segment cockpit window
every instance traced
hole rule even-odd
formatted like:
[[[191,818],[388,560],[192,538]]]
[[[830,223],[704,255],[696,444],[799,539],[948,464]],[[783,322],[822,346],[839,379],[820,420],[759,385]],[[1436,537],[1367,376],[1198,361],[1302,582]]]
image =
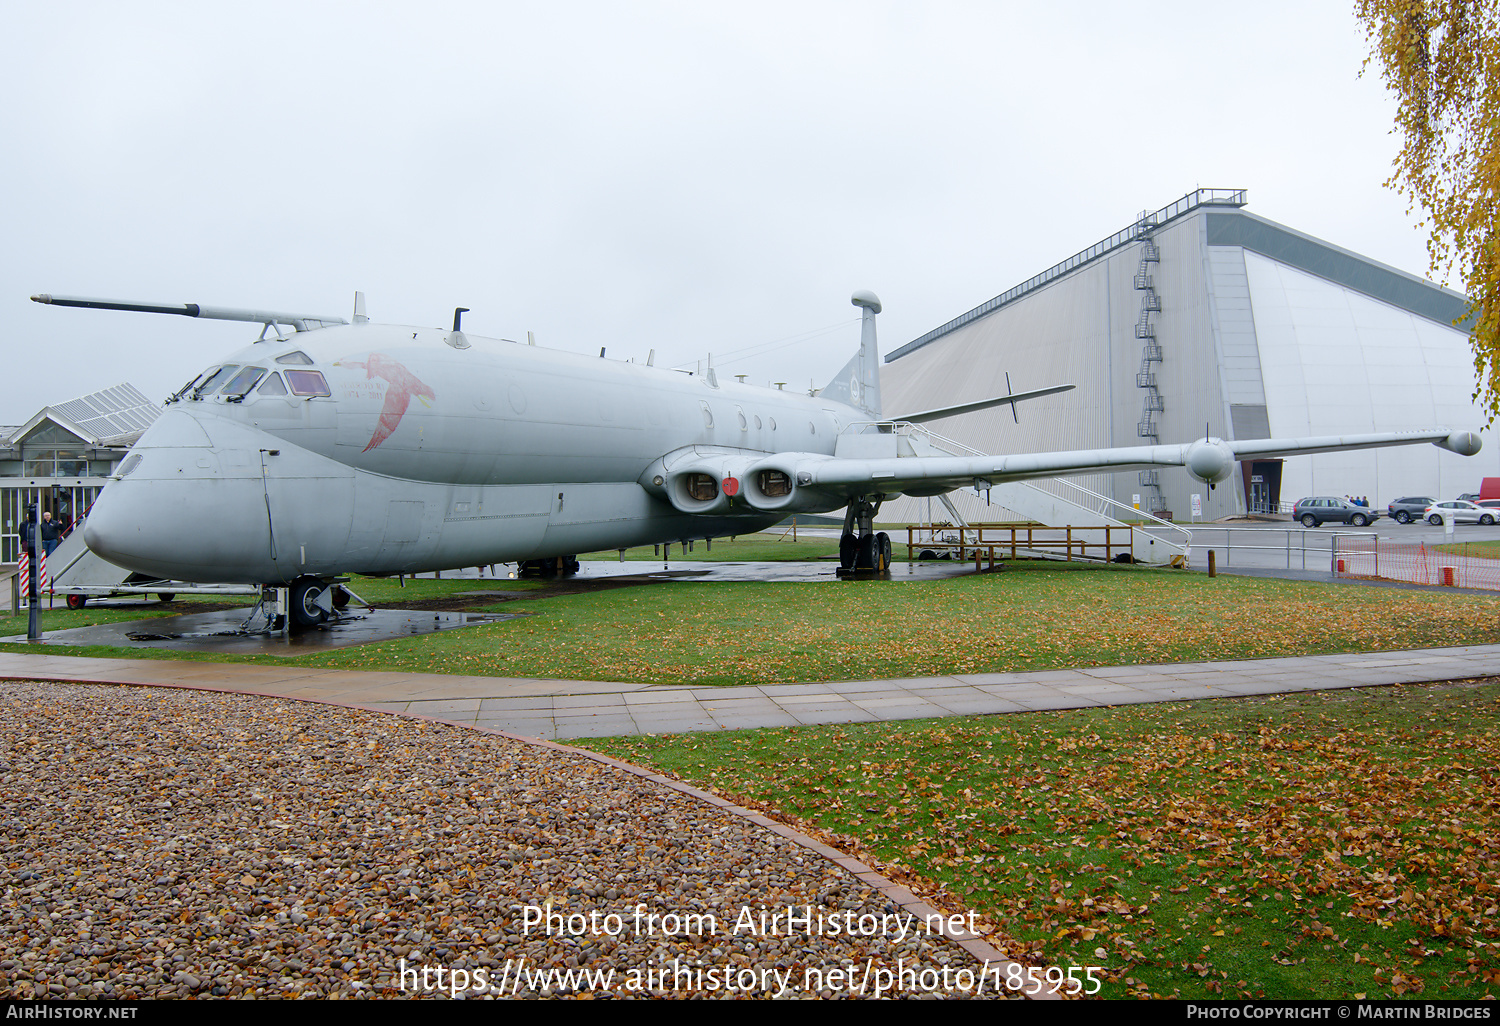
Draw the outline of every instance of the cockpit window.
[[[315,362],[302,351],[293,351],[276,358],[277,364],[310,365]]]
[[[221,395],[243,397],[265,373],[264,367],[245,366],[219,391]]]
[[[295,370],[286,370],[284,373],[293,394],[301,396],[331,396],[330,392],[323,374],[317,371]]]
[[[207,377],[193,389],[191,398],[198,399],[204,394],[211,393],[221,384],[231,377],[240,365],[224,365]]]
[[[196,384],[207,376],[208,372],[204,372],[199,374],[190,380],[180,389],[172,394],[166,401],[169,404],[178,401],[193,388]]]
[[[257,391],[262,395],[284,395],[288,392],[279,374],[273,371],[266,378]]]

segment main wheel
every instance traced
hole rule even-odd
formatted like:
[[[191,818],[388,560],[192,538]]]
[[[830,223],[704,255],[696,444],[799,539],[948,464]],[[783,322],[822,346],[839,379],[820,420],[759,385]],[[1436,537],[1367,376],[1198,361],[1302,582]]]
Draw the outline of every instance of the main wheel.
[[[320,625],[327,620],[329,614],[320,601],[331,606],[331,596],[327,596],[328,586],[322,581],[312,576],[304,576],[293,582],[290,589],[290,609],[291,623],[294,628],[306,628]]]
[[[175,593],[169,593],[158,593],[159,600],[163,603],[171,603],[175,598]]]
[[[858,552],[855,569],[860,570],[873,570],[878,569],[877,564],[879,549],[879,544],[875,535],[867,534],[858,539]]]
[[[883,572],[890,569],[892,557],[892,544],[889,535],[884,532],[876,534],[878,550],[878,569]]]
[[[840,568],[847,570],[855,567],[859,546],[855,535],[851,533],[844,533],[840,539]]]
[[[1301,522],[1305,528],[1313,528],[1317,526],[1318,522],[1312,514],[1304,514],[1301,518]]]

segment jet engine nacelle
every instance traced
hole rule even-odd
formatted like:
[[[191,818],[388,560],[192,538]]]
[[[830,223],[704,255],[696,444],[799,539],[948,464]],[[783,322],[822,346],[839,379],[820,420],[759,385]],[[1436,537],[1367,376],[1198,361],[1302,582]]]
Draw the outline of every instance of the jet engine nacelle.
[[[847,494],[818,489],[814,482],[813,463],[825,461],[830,457],[785,454],[761,460],[748,469],[744,479],[746,501],[759,510],[768,512],[799,513],[820,513],[840,508],[848,503]]]
[[[1210,485],[1214,485],[1225,480],[1232,474],[1235,462],[1235,456],[1229,445],[1219,439],[1208,438],[1191,443],[1186,447],[1184,464],[1190,473],[1199,480]]]
[[[671,504],[682,513],[696,515],[727,515],[739,512],[752,512],[744,495],[744,484],[753,458],[746,456],[714,454],[678,462],[665,476],[663,487]]]

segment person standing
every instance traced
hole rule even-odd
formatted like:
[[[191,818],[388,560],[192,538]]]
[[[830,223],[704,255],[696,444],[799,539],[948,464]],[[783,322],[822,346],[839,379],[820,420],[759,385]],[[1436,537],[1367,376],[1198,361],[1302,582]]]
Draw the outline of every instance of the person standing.
[[[61,537],[60,525],[52,519],[51,511],[43,511],[42,516],[42,522],[40,526],[41,534],[41,541],[46,554],[50,556],[56,547]]]

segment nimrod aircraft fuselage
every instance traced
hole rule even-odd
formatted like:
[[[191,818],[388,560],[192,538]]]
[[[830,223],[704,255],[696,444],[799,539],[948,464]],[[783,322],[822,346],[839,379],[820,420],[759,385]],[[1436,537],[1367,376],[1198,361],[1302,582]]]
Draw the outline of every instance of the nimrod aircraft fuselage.
[[[842,565],[879,570],[889,565],[890,541],[872,528],[880,502],[895,495],[937,495],[957,488],[1090,471],[1179,465],[1210,486],[1230,476],[1236,459],[1427,442],[1467,455],[1479,451],[1477,435],[1443,429],[1323,438],[1230,442],[1209,438],[1183,444],[992,456],[953,455],[934,446],[919,425],[931,419],[1071,388],[1065,385],[886,420],[881,417],[875,326],[879,300],[862,291],[852,301],[863,310],[861,349],[829,386],[813,397],[664,369],[465,335],[456,314],[453,330],[370,324],[357,297],[354,323],[299,315],[37,296],[37,302],[263,322],[262,338],[209,368],[178,392],[121,464],[85,521],[85,541],[94,552],[128,569],[162,578],[290,586],[293,621],[308,626],[327,616],[336,603],[330,579],[345,573],[386,575],[519,561],[554,563],[575,553],[750,533],[794,513],[846,509]],[[272,336],[278,323],[298,330]]]
[[[93,550],[133,568],[167,577],[263,583],[350,572],[388,574],[504,562],[753,531],[781,516],[738,503],[719,517],[680,513],[643,472],[664,456],[689,447],[678,459],[719,448],[769,453],[781,448],[831,454],[840,428],[858,413],[781,391],[726,383],[715,389],[705,377],[477,338],[453,349],[447,332],[369,324],[331,327],[245,348],[210,370],[207,382],[170,404],[137,445],[88,517],[86,539]]]

